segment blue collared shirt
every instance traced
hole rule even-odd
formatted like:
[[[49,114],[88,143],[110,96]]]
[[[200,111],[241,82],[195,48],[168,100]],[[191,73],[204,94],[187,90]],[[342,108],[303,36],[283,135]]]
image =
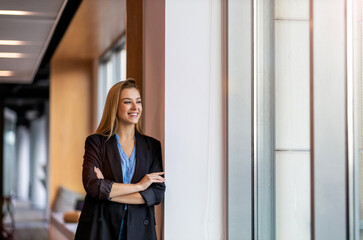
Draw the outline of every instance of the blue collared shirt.
[[[117,144],[121,160],[121,166],[123,177],[123,183],[126,184],[130,184],[133,176],[134,175],[135,167],[136,147],[136,143],[131,154],[130,158],[128,157],[122,148],[122,147],[119,141],[119,137],[116,133]],[[121,225],[120,238],[123,234],[123,233],[125,217],[123,217]],[[125,207],[124,211],[128,210],[127,209],[127,205],[125,203]]]
[[[116,133],[117,144],[118,148],[121,159],[121,165],[123,177],[123,183],[126,184],[130,184],[135,170],[135,150],[136,149],[135,145],[131,154],[130,159],[123,150],[121,145],[119,141],[119,137]]]

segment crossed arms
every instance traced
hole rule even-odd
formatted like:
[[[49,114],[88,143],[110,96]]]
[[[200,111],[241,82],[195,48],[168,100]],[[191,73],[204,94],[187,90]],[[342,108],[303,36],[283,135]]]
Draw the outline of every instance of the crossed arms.
[[[116,202],[127,204],[144,204],[145,200],[144,199],[139,192],[143,191],[149,188],[152,183],[162,183],[166,180],[161,176],[165,172],[155,172],[153,173],[147,174],[142,178],[140,182],[133,184],[113,183],[109,196],[110,200]],[[100,169],[94,166],[94,171],[98,179],[105,179]]]
[[[138,183],[130,184],[117,183],[108,179],[105,179],[103,174],[100,169],[102,169],[102,141],[104,141],[102,137],[98,135],[92,135],[86,138],[84,159],[82,173],[82,178],[84,187],[88,195],[92,197],[127,204],[145,204],[150,206],[159,204],[163,199],[165,188],[165,180],[161,175],[163,176],[161,160],[161,148],[159,140],[149,143],[153,146],[152,157],[152,161],[149,173],[144,176]]]

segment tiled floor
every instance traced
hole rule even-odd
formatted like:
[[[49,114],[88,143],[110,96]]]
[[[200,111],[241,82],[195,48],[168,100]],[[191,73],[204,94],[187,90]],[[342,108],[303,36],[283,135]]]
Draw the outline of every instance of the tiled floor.
[[[48,240],[48,222],[45,211],[33,208],[29,203],[22,201],[12,201],[15,209],[14,215],[15,223],[15,235],[13,239],[18,240]],[[4,221],[5,226],[11,226],[10,223],[11,221],[9,215]]]

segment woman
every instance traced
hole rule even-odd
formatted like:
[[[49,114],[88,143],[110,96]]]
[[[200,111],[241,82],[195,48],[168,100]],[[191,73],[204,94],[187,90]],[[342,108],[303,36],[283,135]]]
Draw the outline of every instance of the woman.
[[[100,239],[104,240],[113,239],[146,240],[151,239],[156,240],[154,206],[158,204],[163,200],[165,188],[163,174],[160,142],[153,138],[143,135],[141,129],[141,122],[142,106],[140,93],[133,78],[113,85],[108,93],[102,118],[96,133],[87,137],[85,144],[85,150],[82,175],[84,187],[87,193],[77,229],[75,239],[85,240],[90,239]]]

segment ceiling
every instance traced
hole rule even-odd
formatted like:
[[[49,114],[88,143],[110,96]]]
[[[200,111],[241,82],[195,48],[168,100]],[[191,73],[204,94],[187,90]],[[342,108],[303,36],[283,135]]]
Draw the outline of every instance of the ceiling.
[[[84,0],[81,4],[59,45],[53,57],[55,59],[83,59],[92,60],[97,59],[118,41],[125,34],[126,24],[126,0]]]
[[[81,2],[83,0],[33,0],[29,1],[19,0],[0,0],[0,84],[29,84],[38,79],[47,79],[49,74],[49,62],[55,50],[54,58],[69,59],[97,59],[125,33],[126,11],[126,0],[89,0]]]
[[[17,113],[17,124],[29,126],[29,120],[26,113],[32,112],[36,112],[37,116],[41,116],[46,108],[49,97],[49,62],[58,45],[80,5],[82,0],[34,0],[30,1],[20,0],[0,0],[0,105],[4,104],[5,107],[14,111]]]
[[[17,112],[18,118],[30,111],[42,109],[45,105],[49,98],[49,73],[51,59],[83,59],[92,60],[97,59],[125,34],[126,12],[126,0],[27,0],[0,0],[0,102],[4,100],[5,106]],[[17,55],[11,54],[7,56],[8,53],[17,53]],[[4,12],[5,10],[14,12]]]
[[[54,31],[66,5],[67,0],[33,0],[29,1],[19,0],[0,0],[0,83],[31,83],[35,76],[50,42]]]

